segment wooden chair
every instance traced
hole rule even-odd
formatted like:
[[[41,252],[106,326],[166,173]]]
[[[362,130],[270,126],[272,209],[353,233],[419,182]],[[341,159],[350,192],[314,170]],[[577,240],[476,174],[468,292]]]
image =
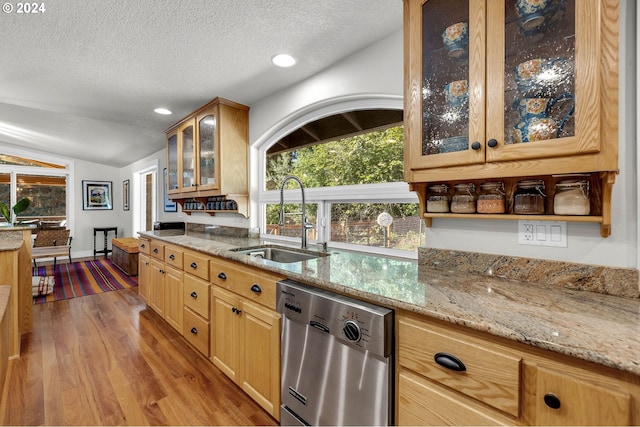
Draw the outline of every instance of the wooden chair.
[[[54,261],[53,268],[55,272],[57,257],[68,257],[70,263],[72,262],[71,255],[71,246],[72,236],[70,236],[70,230],[66,229],[43,229],[38,231],[32,249],[32,257],[34,268],[37,268],[36,259],[43,258],[49,258],[53,257]]]

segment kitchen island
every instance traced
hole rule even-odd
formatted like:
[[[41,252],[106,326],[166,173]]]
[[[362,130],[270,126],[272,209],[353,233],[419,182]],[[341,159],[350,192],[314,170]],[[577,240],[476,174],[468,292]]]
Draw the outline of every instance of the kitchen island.
[[[213,236],[203,233],[187,231],[183,236],[141,231],[141,237],[210,256],[249,269],[299,281],[396,310],[396,336],[399,379],[397,402],[399,406],[397,423],[449,422],[442,418],[402,418],[415,403],[410,397],[429,392],[421,381],[435,381],[427,386],[437,388],[436,394],[443,394],[440,383],[461,392],[448,400],[458,405],[460,399],[466,398],[464,411],[475,414],[499,410],[489,418],[474,417],[449,421],[470,424],[482,422],[516,424],[552,423],[554,419],[539,414],[546,408],[536,408],[536,377],[540,389],[557,371],[572,375],[562,383],[577,381],[595,384],[596,390],[589,396],[598,401],[610,403],[605,397],[623,395],[620,400],[613,400],[627,418],[617,419],[604,418],[605,423],[639,422],[638,405],[629,403],[640,398],[640,300],[503,278],[490,275],[465,272],[446,263],[439,267],[414,261],[332,249],[329,256],[286,264],[236,253],[238,249],[265,244],[260,238]],[[488,396],[466,386],[458,389],[455,380],[440,372],[431,378],[428,354],[432,348],[421,348],[421,343],[433,341],[432,337],[440,337],[443,345],[452,344],[454,349],[472,345],[467,354],[486,356],[488,369],[501,370],[500,366],[491,367],[498,354],[511,366],[504,383],[493,379],[502,376],[491,372],[486,378],[474,379],[493,394]],[[512,390],[505,396],[494,397],[495,391]],[[611,382],[612,377],[626,382],[622,385]],[[560,418],[567,423],[576,418]],[[550,366],[552,375],[545,369]]]

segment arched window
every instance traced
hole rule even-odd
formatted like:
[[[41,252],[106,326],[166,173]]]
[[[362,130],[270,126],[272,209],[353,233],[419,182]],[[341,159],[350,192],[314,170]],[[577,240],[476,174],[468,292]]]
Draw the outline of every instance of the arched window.
[[[362,108],[343,111],[310,119],[314,113],[308,113],[305,121],[283,136],[266,142],[260,152],[262,163],[260,199],[260,228],[265,239],[300,241],[302,231],[301,218],[301,192],[294,181],[290,181],[284,190],[285,223],[279,226],[280,191],[284,177],[288,175],[297,176],[305,186],[307,220],[315,226],[307,232],[310,242],[325,242],[334,247],[409,257],[417,257],[417,248],[424,243],[424,225],[419,213],[417,197],[403,181],[403,111],[397,108]]]

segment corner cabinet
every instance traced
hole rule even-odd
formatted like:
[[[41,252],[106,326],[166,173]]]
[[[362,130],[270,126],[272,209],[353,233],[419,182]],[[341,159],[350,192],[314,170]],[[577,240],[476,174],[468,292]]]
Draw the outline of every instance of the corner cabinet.
[[[248,113],[249,107],[221,98],[216,98],[165,130],[167,141],[167,190],[169,197],[179,203],[184,213],[203,212],[213,215],[217,212],[235,212],[248,216]]]
[[[456,217],[494,219],[528,219],[596,222],[601,224],[601,235],[605,237],[611,234],[611,193],[618,167],[618,0],[559,0],[537,1],[493,0],[404,0],[405,96],[405,179],[418,194],[427,226],[436,217]],[[456,184],[473,183],[477,191],[483,182],[503,182],[506,205],[504,212],[492,214],[429,212],[426,205],[432,185],[446,184],[449,198]],[[589,215],[554,215],[555,184],[570,177],[588,182]],[[518,181],[536,180],[544,182],[544,211],[537,215],[516,215],[513,199]]]

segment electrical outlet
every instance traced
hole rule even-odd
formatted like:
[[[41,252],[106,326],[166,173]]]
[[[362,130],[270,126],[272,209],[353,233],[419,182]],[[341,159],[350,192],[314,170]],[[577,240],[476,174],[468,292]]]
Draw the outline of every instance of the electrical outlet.
[[[546,246],[557,247],[567,247],[567,226],[565,221],[540,221],[518,220],[518,243],[524,245]]]

